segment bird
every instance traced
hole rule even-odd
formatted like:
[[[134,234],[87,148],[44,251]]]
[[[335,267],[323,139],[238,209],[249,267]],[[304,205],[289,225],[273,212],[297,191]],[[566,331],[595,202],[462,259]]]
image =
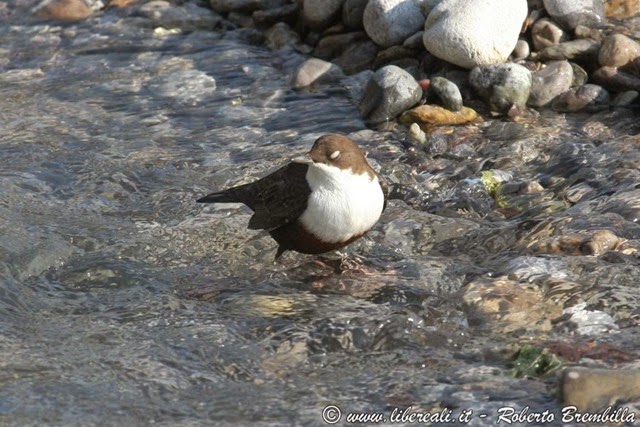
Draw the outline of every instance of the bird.
[[[383,182],[368,162],[362,150],[353,140],[342,134],[326,134],[316,140],[307,156],[292,160],[272,173],[256,181],[209,194],[196,200],[200,203],[243,203],[253,211],[247,229],[266,230],[278,244],[275,261],[279,259],[285,251],[293,251],[305,254],[321,254],[344,247],[365,235],[378,221],[386,205],[386,200]]]

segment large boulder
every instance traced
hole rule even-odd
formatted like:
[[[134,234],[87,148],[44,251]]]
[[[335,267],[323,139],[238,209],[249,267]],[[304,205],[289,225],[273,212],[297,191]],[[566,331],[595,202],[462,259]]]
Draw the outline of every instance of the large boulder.
[[[522,25],[527,15],[527,0],[443,0],[432,11],[426,19],[423,40],[426,49],[435,56],[446,61],[468,69],[478,66],[490,65],[504,62],[512,52],[518,40]]]

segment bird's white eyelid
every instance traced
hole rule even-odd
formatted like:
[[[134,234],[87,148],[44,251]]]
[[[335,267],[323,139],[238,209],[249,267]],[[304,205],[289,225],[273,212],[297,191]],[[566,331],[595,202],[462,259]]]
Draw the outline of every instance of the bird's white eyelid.
[[[335,160],[336,159],[340,156],[341,152],[337,150],[332,153],[331,152],[330,156],[329,156],[331,160]]]

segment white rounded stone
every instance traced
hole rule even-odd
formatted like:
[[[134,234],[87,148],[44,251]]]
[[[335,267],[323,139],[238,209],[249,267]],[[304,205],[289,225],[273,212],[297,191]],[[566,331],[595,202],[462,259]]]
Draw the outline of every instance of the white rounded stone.
[[[522,25],[527,15],[527,0],[443,0],[432,11],[426,19],[423,40],[426,49],[435,56],[446,61],[468,69],[479,66],[501,63],[507,59],[513,50],[518,40]]]

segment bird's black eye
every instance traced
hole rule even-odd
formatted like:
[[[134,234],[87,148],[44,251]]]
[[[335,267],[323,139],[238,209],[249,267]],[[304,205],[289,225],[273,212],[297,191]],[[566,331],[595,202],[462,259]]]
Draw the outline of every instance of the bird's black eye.
[[[341,152],[337,150],[333,152],[332,152],[329,157],[331,160],[335,160],[339,158],[341,154]]]

